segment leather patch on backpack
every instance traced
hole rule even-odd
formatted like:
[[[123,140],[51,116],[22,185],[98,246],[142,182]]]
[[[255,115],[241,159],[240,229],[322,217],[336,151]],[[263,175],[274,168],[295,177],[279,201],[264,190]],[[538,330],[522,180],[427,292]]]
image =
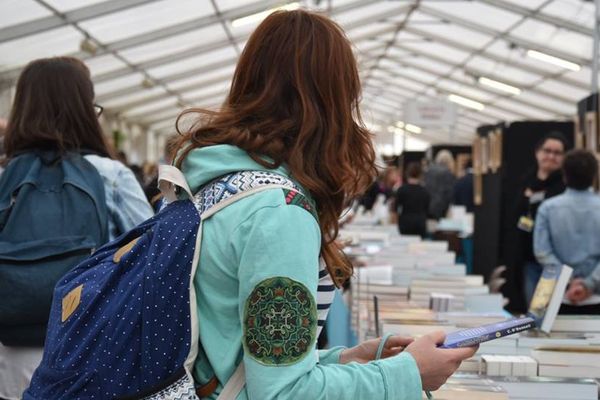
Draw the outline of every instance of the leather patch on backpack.
[[[132,250],[132,249],[139,240],[142,237],[137,237],[122,247],[117,251],[115,253],[113,257],[113,262],[118,263],[119,263],[122,257],[127,253]]]
[[[64,322],[71,316],[81,303],[81,295],[83,287],[83,283],[72,290],[63,298],[62,303],[62,316],[61,321]]]

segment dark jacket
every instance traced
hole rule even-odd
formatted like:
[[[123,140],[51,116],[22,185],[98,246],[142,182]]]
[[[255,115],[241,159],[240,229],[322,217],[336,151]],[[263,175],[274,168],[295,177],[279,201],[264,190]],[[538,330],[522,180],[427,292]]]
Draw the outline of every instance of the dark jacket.
[[[399,215],[398,223],[400,233],[408,235],[419,235],[423,237],[426,235],[426,223],[430,200],[429,192],[421,185],[407,183],[398,189],[396,196],[396,203]]]
[[[429,207],[429,216],[432,218],[437,220],[445,216],[453,199],[454,184],[456,180],[454,175],[446,166],[439,164],[434,164],[426,171],[424,178],[424,185],[430,195],[431,199]]]
[[[547,199],[558,195],[564,192],[566,188],[563,180],[561,170],[553,172],[546,180],[540,180],[537,176],[537,171],[530,171],[524,178],[519,194],[516,205],[516,211],[515,226],[517,226],[519,219],[524,216],[528,216],[535,221],[535,218],[540,205]],[[519,229],[518,241],[523,262],[536,262],[533,249],[533,231],[529,232]],[[535,195],[530,196],[526,196],[527,189]]]
[[[468,171],[465,175],[457,180],[454,187],[454,197],[453,204],[463,206],[465,206],[467,211],[471,213],[474,211],[474,190],[473,175],[472,171]]]

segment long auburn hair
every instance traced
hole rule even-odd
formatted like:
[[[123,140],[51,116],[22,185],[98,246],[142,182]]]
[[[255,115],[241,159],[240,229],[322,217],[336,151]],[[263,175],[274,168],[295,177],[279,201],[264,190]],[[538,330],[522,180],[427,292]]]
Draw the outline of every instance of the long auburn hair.
[[[370,133],[363,125],[358,106],[361,88],[356,61],[349,41],[340,27],[327,17],[303,10],[273,12],[257,27],[244,48],[236,68],[229,93],[220,110],[216,112],[200,109],[190,109],[183,112],[178,119],[189,113],[199,113],[203,116],[182,135],[179,147],[183,149],[176,164],[180,166],[192,149],[219,144],[230,144],[242,148],[258,163],[268,168],[276,168],[285,163],[292,175],[310,194],[316,203],[322,237],[321,254],[335,283],[340,284],[352,276],[352,265],[334,242],[339,230],[338,219],[350,200],[363,192],[376,175],[375,156]]]
[[[106,142],[94,108],[94,90],[89,70],[82,61],[71,57],[57,57],[35,60],[27,65],[18,79],[15,96],[5,133],[4,143],[7,157],[11,158],[21,152],[36,149],[51,149],[60,152],[87,150],[102,156],[111,157],[111,152]]]

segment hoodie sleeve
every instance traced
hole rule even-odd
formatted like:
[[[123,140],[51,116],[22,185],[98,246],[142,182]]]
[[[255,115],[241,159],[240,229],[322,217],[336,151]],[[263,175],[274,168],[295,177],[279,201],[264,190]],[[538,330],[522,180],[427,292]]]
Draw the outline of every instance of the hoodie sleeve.
[[[239,263],[238,275],[239,287],[239,316],[242,326],[243,358],[246,374],[246,391],[249,399],[281,399],[331,399],[414,400],[421,399],[421,386],[420,375],[415,361],[409,353],[365,364],[352,363],[344,365],[338,364],[340,349],[333,349],[328,353],[320,353],[325,358],[319,363],[316,347],[317,317],[316,299],[318,282],[318,261],[321,240],[319,228],[314,217],[304,209],[295,205],[282,204],[275,207],[264,207],[255,212],[237,227],[231,236],[234,256]]]

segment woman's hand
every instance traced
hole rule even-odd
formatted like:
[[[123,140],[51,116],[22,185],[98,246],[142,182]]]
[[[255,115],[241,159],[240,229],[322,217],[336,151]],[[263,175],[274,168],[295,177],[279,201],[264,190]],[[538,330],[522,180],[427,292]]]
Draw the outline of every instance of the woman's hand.
[[[439,331],[421,337],[416,340],[405,349],[412,355],[416,362],[421,376],[422,386],[423,390],[437,390],[458,368],[463,360],[472,357],[476,352],[479,346],[453,349],[441,349],[436,347],[444,342],[446,336],[444,332]]]
[[[345,364],[351,362],[366,363],[375,359],[376,353],[381,340],[381,338],[369,340],[354,347],[343,350],[340,356],[340,363]],[[386,342],[382,353],[381,358],[385,358],[396,355],[403,351],[406,346],[413,342],[412,338],[396,336],[392,336]]]

